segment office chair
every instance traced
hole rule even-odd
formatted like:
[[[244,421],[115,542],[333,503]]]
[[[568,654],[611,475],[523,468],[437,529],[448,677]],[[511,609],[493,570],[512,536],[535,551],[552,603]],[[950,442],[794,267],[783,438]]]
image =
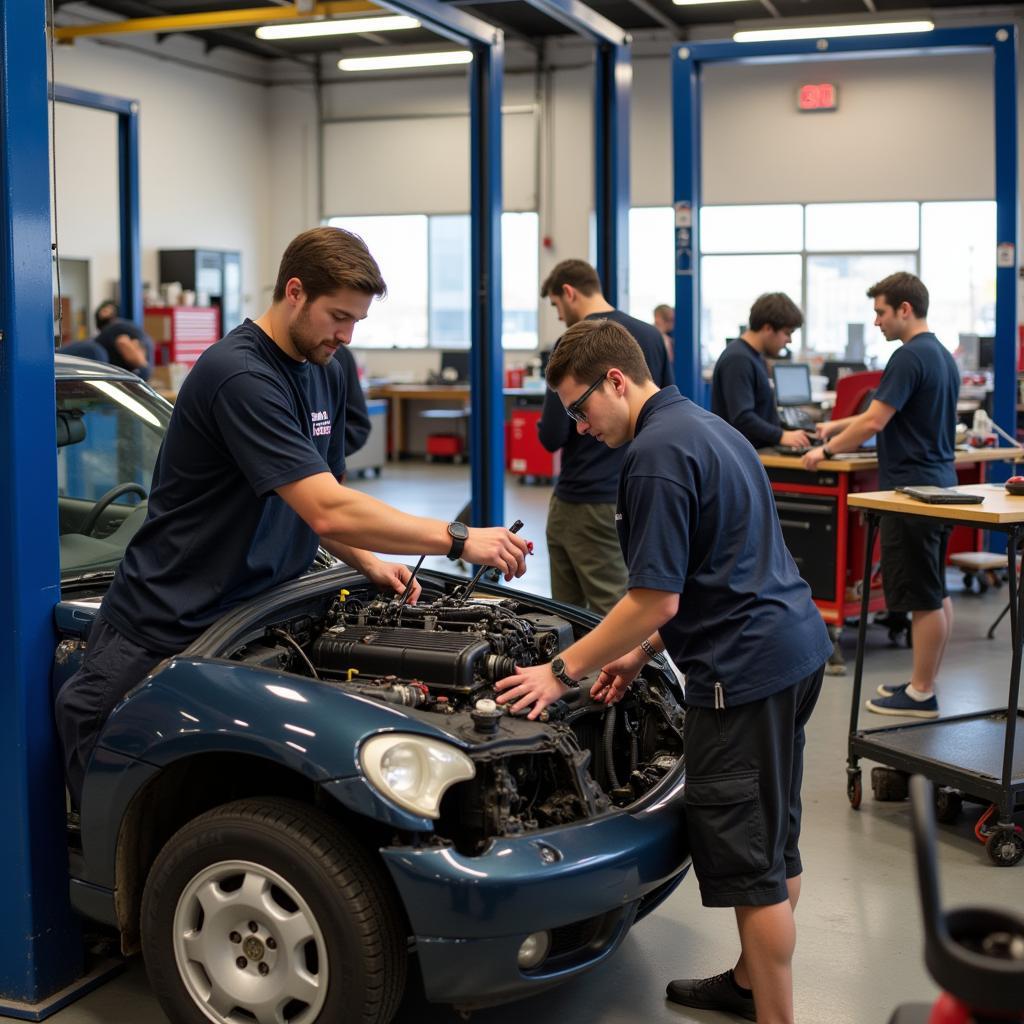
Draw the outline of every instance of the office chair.
[[[859,414],[867,408],[882,377],[882,371],[864,371],[839,378],[836,383],[836,399],[832,414],[832,419],[840,419]]]

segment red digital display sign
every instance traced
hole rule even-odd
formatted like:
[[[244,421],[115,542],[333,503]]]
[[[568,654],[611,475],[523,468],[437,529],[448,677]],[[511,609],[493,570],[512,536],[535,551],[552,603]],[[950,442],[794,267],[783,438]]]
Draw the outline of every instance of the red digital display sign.
[[[836,85],[831,83],[804,84],[798,90],[798,110],[803,111],[814,111],[837,110],[838,101],[838,90]]]

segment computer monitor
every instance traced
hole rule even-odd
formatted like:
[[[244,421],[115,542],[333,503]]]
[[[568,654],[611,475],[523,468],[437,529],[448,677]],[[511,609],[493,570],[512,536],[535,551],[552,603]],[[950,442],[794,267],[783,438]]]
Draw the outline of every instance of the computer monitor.
[[[836,383],[839,378],[850,373],[866,371],[866,365],[863,361],[847,360],[825,360],[821,371],[826,378],[826,389],[833,392],[836,388]]]
[[[468,348],[461,350],[455,350],[443,351],[441,355],[441,379],[446,383],[468,383],[470,376],[470,352]]]
[[[776,404],[780,406],[795,406],[811,404],[812,400],[809,366],[805,364],[784,364],[776,363],[773,368]]]
[[[978,370],[992,370],[994,367],[994,337],[983,336],[978,338]]]

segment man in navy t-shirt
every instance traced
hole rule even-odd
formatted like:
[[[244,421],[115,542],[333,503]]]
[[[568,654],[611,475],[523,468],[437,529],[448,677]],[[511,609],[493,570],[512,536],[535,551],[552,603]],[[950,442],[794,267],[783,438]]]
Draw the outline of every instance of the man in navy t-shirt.
[[[799,849],[804,728],[815,704],[832,643],[784,541],[767,475],[752,447],[735,429],[680,395],[676,387],[657,388],[639,347],[617,323],[587,320],[567,330],[549,363],[546,377],[580,433],[592,435],[614,450],[629,443],[618,485],[616,519],[628,573],[628,591],[599,625],[549,664],[523,668],[495,685],[514,712],[532,705],[531,719],[593,669],[601,669],[590,695],[609,704],[619,700],[650,657],[665,649],[686,676],[684,743],[687,758],[686,811],[693,861],[704,905],[735,907],[743,952],[734,969],[711,978],[672,981],[667,998],[686,1006],[726,1010],[756,1018],[773,1021],[792,1020],[793,913],[802,874]]]
[[[750,308],[748,327],[739,338],[729,342],[715,365],[712,381],[711,411],[739,430],[756,449],[779,444],[806,448],[811,442],[803,430],[784,430],[780,422],[775,395],[768,378],[765,357],[774,358],[791,342],[793,332],[804,324],[802,312],[788,296],[781,292],[762,294]]]
[[[550,452],[562,451],[560,474],[550,501],[546,528],[553,599],[606,614],[626,590],[626,571],[618,546],[614,516],[617,481],[625,452],[611,450],[591,437],[577,434],[553,391],[547,391],[538,427],[540,443]],[[584,260],[572,259],[557,263],[541,287],[541,297],[548,298],[566,327],[587,319],[609,319],[621,324],[640,345],[654,381],[661,387],[672,383],[672,369],[660,330],[614,308],[604,297],[596,270]]]
[[[149,380],[154,353],[153,341],[144,330],[136,324],[119,316],[118,306],[110,299],[99,305],[93,315],[98,333],[93,340],[105,350],[108,362],[133,372],[145,380]]]
[[[955,485],[954,446],[959,375],[954,359],[927,326],[929,296],[925,285],[913,274],[900,271],[876,283],[866,294],[874,300],[875,323],[888,341],[901,341],[901,346],[892,354],[871,404],[860,416],[819,425],[819,433],[828,443],[804,456],[803,465],[810,470],[831,454],[853,450],[878,433],[879,485],[883,490],[908,485]],[[913,669],[910,682],[880,685],[878,697],[867,702],[867,708],[875,713],[933,719],[939,714],[934,685],[953,623],[952,605],[945,584],[945,564],[949,527],[924,517],[886,516],[881,523],[882,573],[887,608],[891,611],[912,613]]]
[[[344,464],[345,375],[334,353],[351,341],[355,325],[367,315],[372,299],[386,291],[378,266],[359,237],[335,228],[316,228],[294,238],[282,257],[271,307],[257,321],[247,320],[202,354],[182,386],[155,466],[146,520],[129,545],[92,628],[83,664],[57,694],[56,715],[72,798],[79,806],[85,769],[108,716],[120,699],[164,658],[181,651],[226,612],[267,589],[297,577],[309,568],[320,544],[367,577],[378,589],[403,592],[411,574],[406,566],[381,561],[373,552],[442,554],[500,568],[508,578],[524,573],[527,542],[503,528],[477,528],[412,516],[339,483]]]

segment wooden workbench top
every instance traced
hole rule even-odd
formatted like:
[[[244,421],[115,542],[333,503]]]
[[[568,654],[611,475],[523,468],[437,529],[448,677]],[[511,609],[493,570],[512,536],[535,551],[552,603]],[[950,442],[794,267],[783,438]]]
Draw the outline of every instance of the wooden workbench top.
[[[984,525],[1015,524],[1024,523],[1024,496],[1010,495],[1001,484],[958,485],[957,490],[970,493],[983,495],[985,500],[980,504],[941,505],[922,502],[892,490],[849,494],[848,507],[885,512],[899,512],[905,514],[974,522]]]
[[[954,460],[956,466],[975,464],[981,462],[1008,461],[1017,461],[1024,457],[1024,453],[1020,449],[1004,448],[980,448],[968,450],[956,450]],[[878,469],[878,457],[870,454],[852,456],[841,454],[832,459],[826,459],[819,463],[815,471],[830,470],[834,472],[846,473]],[[768,468],[793,469],[802,469],[802,457],[797,455],[785,455],[773,453],[766,450],[757,452],[763,465]]]

